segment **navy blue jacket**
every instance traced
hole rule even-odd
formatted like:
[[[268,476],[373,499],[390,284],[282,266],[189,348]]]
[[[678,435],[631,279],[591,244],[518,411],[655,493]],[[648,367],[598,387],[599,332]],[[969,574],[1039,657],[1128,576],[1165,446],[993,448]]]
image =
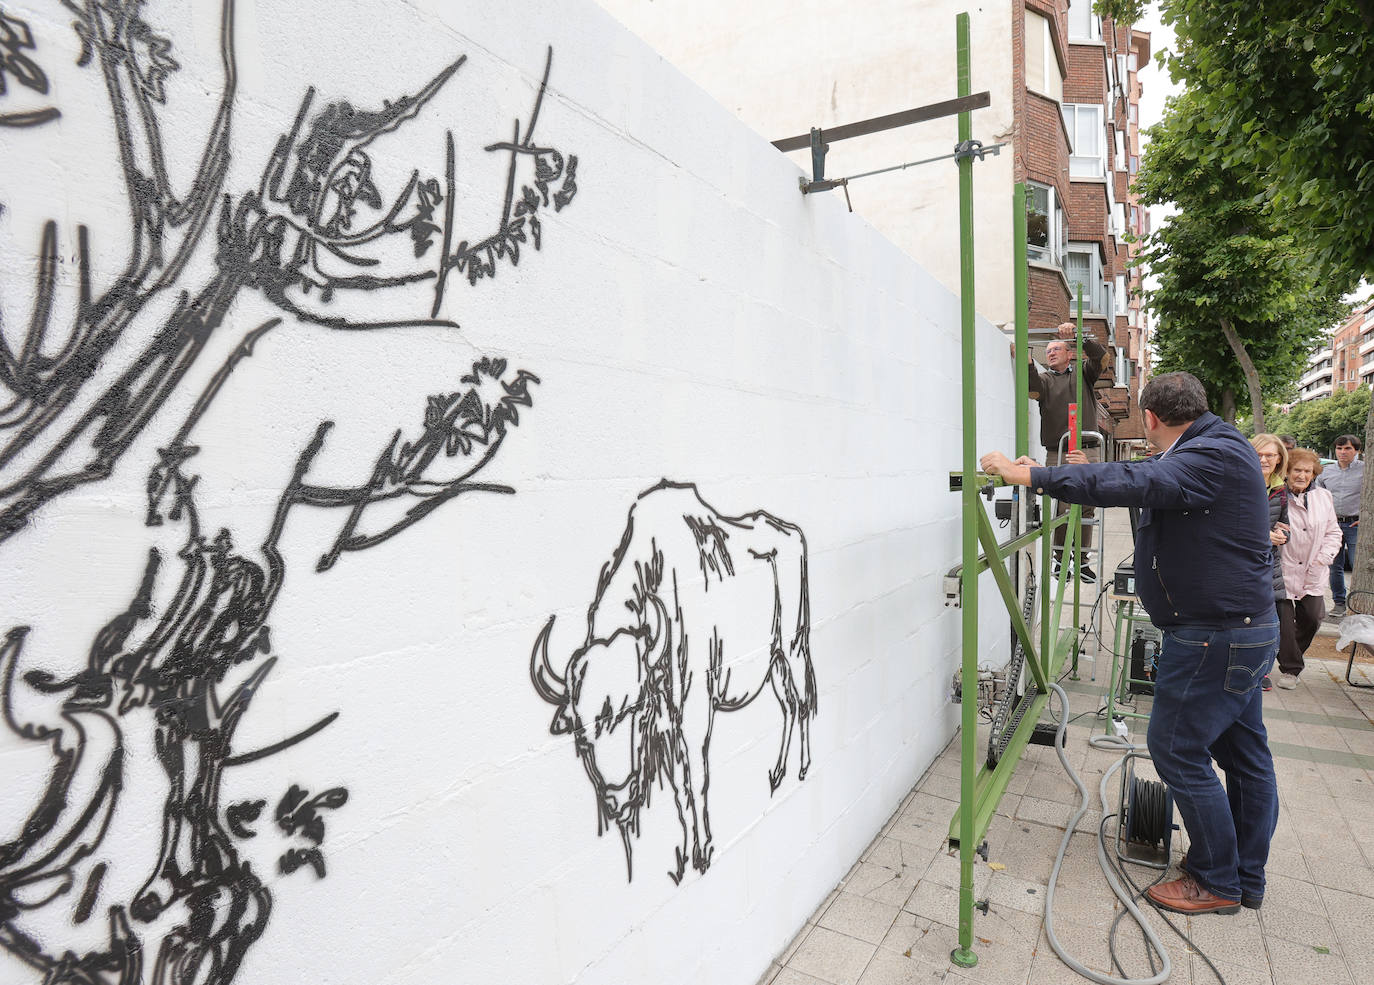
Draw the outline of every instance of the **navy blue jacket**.
[[[1157,627],[1194,626],[1227,628],[1275,618],[1270,547],[1268,497],[1257,455],[1247,440],[1232,426],[1206,412],[1187,429],[1167,454],[1138,462],[1118,462],[1031,469],[1031,488],[1071,503],[1104,506],[1142,506],[1136,539],[1135,564],[1137,594]]]

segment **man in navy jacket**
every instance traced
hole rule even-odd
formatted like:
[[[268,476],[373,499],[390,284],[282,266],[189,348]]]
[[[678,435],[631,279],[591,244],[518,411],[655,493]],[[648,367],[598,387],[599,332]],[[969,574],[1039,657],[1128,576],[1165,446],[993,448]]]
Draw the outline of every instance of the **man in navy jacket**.
[[[1141,507],[1135,550],[1136,590],[1153,623],[1164,632],[1146,741],[1157,771],[1171,790],[1190,840],[1182,878],[1152,887],[1147,893],[1157,905],[1180,913],[1237,912],[1240,905],[1259,908],[1265,890],[1264,870],[1278,814],[1276,781],[1262,717],[1262,681],[1278,649],[1278,625],[1273,597],[1267,496],[1256,453],[1236,429],[1209,412],[1201,384],[1189,373],[1175,372],[1153,378],[1139,395],[1146,436],[1160,453],[1143,462],[1071,465],[1043,468],[1026,457],[1011,463],[1000,451],[983,456],[983,471],[1072,503]],[[1211,768],[1213,757],[1227,776],[1224,789]]]

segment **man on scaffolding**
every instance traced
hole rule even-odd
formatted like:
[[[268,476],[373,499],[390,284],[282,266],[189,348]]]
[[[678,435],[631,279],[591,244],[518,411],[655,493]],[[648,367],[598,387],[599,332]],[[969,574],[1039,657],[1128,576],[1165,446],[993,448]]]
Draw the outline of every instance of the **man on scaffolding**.
[[[1148,748],[1158,774],[1170,788],[1189,837],[1182,878],[1151,887],[1146,893],[1157,906],[1184,914],[1236,913],[1241,905],[1258,909],[1265,891],[1265,867],[1278,815],[1276,780],[1262,715],[1261,680],[1269,670],[1278,646],[1278,625],[1273,600],[1267,496],[1255,452],[1237,430],[1209,412],[1201,383],[1189,373],[1175,372],[1152,378],[1139,396],[1146,436],[1158,454],[1144,461],[1042,467],[1025,456],[1014,462],[998,451],[981,459],[984,472],[1071,503],[1141,507],[1135,551],[1136,588],[1140,601],[1163,634],[1147,736]],[[1227,777],[1224,790],[1211,767],[1213,757]]]
[[[1041,441],[1046,449],[1048,466],[1063,464],[1059,457],[1062,439],[1069,429],[1069,405],[1077,400],[1078,375],[1082,375],[1084,406],[1079,408],[1080,432],[1096,432],[1096,402],[1093,389],[1107,358],[1106,348],[1087,335],[1083,341],[1084,358],[1082,367],[1075,364],[1075,325],[1066,321],[1057,327],[1057,337],[1047,344],[1045,354],[1047,369],[1041,371],[1032,360],[1029,367],[1029,391],[1040,407]],[[1097,576],[1088,563],[1091,540],[1091,526],[1080,528],[1080,558],[1076,565],[1070,558],[1070,569],[1083,583],[1094,584]],[[1056,575],[1059,566],[1067,528],[1061,525],[1054,533]],[[1101,461],[1101,444],[1083,449],[1090,461]],[[1057,509],[1057,516],[1067,512],[1069,505],[1061,501]],[[1082,511],[1083,519],[1090,519],[1094,512],[1090,506]]]

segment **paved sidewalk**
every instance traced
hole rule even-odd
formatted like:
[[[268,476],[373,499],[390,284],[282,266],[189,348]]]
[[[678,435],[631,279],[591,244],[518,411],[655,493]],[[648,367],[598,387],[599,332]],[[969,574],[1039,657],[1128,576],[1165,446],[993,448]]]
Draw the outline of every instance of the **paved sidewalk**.
[[[1029,746],[988,832],[989,861],[975,861],[975,898],[989,901],[988,914],[974,913],[976,967],[964,970],[948,961],[957,939],[959,859],[947,851],[947,830],[959,797],[959,742],[957,734],[846,876],[761,980],[760,985],[878,985],[966,981],[1002,985],[1052,985],[1086,982],[1057,958],[1044,935],[1044,900],[1053,859],[1077,803],[1076,791],[1050,747]],[[1229,916],[1172,917],[1231,985],[1374,985],[1374,693],[1345,685],[1343,662],[1310,662],[1295,691],[1275,690],[1265,696],[1266,718],[1278,775],[1282,810],[1268,868],[1268,887],[1263,909]],[[1064,680],[1072,708],[1066,744],[1070,761],[1090,790],[1090,809],[1077,826],[1056,889],[1055,924],[1058,940],[1086,966],[1111,973],[1107,937],[1120,907],[1097,867],[1095,837],[1101,816],[1096,786],[1118,755],[1088,747],[1087,737],[1105,732],[1105,721],[1094,716],[1103,704],[1112,634],[1110,616],[1101,620],[1104,643],[1096,670],[1085,661],[1079,681]],[[1209,983],[1217,980],[1200,956],[1147,910],[1173,961],[1172,983]],[[1150,976],[1140,932],[1127,917],[1116,932],[1116,949],[1130,977]],[[1124,510],[1107,511],[1107,573],[1132,549]],[[1159,873],[1132,865],[1132,875],[1142,886]],[[1179,832],[1174,845],[1175,863],[1187,841]],[[1131,734],[1143,744],[1143,722]],[[1367,664],[1355,673],[1371,679]],[[1144,712],[1149,698],[1135,699]]]

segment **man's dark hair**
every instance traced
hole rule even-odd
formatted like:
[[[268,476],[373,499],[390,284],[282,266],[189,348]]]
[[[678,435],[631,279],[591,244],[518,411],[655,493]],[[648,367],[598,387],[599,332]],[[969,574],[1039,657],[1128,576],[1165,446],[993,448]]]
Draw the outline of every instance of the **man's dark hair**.
[[[1295,449],[1297,444],[1295,435],[1287,434],[1279,435],[1279,439],[1289,451]]]
[[[1337,437],[1334,443],[1333,447],[1339,447],[1347,445],[1353,446],[1357,452],[1362,451],[1362,442],[1358,436],[1351,434],[1345,434]]]
[[[1179,371],[1153,376],[1140,393],[1139,404],[1142,410],[1151,410],[1165,426],[1174,426],[1193,422],[1208,410],[1206,394],[1199,380],[1190,373]]]

